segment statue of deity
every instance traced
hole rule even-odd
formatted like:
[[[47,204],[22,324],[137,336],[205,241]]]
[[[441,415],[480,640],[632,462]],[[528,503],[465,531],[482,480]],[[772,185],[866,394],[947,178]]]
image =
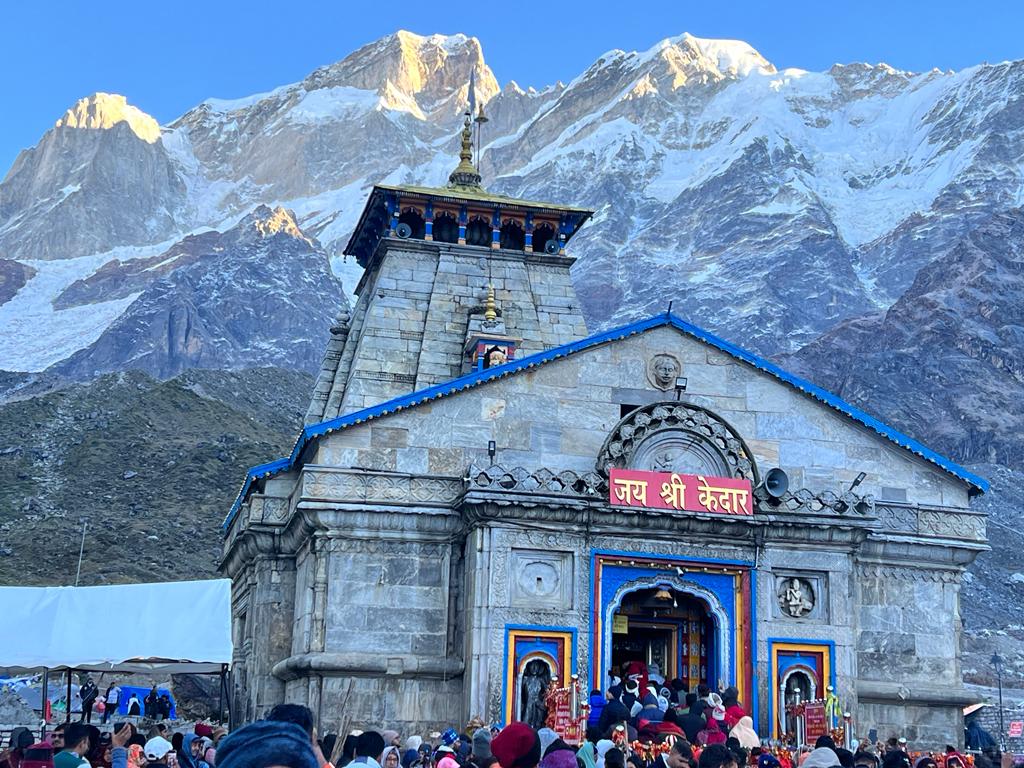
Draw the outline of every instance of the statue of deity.
[[[814,607],[814,597],[809,585],[801,579],[792,578],[787,580],[780,596],[780,604],[786,614],[793,617],[800,618],[810,613]]]
[[[493,367],[501,365],[507,362],[508,360],[507,354],[503,348],[495,346],[487,350],[486,355],[487,368]]]
[[[520,720],[536,730],[545,727],[547,717],[546,694],[551,681],[551,671],[548,665],[541,660],[535,659],[528,662],[523,672],[520,684]]]

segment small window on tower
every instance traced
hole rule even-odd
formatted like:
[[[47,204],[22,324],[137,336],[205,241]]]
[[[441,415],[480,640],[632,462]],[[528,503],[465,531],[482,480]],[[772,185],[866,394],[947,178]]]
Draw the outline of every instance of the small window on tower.
[[[500,230],[500,247],[504,249],[521,251],[525,249],[525,234],[520,224],[516,221],[508,220],[503,225]]]
[[[434,218],[432,232],[434,241],[449,243],[458,243],[458,224],[455,217],[447,213],[443,213]]]
[[[492,239],[492,231],[491,227],[487,221],[481,217],[476,217],[471,219],[467,227],[466,240],[467,244],[481,246],[490,246]]]
[[[398,217],[398,225],[405,224],[410,228],[411,234],[408,235],[409,239],[423,239],[425,235],[425,222],[421,214],[417,211],[413,209],[407,209]]]
[[[554,228],[547,224],[542,224],[534,229],[533,240],[533,251],[541,253],[545,253],[548,242],[555,238],[555,233]]]

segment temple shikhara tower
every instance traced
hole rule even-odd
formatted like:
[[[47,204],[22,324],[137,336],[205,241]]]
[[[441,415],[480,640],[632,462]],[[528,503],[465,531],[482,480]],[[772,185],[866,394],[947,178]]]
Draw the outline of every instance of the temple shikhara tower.
[[[899,731],[924,747],[962,740],[959,599],[962,573],[986,544],[985,518],[968,504],[986,482],[837,397],[670,313],[589,335],[570,278],[571,240],[592,212],[565,205],[516,199],[486,192],[474,163],[468,115],[459,160],[447,187],[374,186],[346,251],[365,268],[354,309],[337,317],[300,435],[290,455],[251,469],[226,520],[222,569],[233,581],[235,718],[251,720],[281,701],[306,703],[321,720],[321,731],[336,729],[343,714],[351,725],[424,733],[480,715],[486,722],[544,721],[546,691],[579,677],[582,689],[607,688],[609,672],[636,669],[695,685],[736,686],[761,735],[778,737],[795,728],[795,715],[807,701],[825,703],[830,727],[848,710],[856,733]]]

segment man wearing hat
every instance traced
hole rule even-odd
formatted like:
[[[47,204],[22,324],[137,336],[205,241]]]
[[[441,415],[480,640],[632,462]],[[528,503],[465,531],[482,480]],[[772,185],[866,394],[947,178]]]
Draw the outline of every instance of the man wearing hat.
[[[476,768],[490,768],[496,761],[493,756],[491,748],[492,736],[490,729],[483,727],[479,727],[474,731],[472,739],[472,748],[471,761]]]
[[[518,722],[513,722],[503,729],[491,742],[491,752],[502,768],[537,768],[541,758],[541,745],[539,737],[528,725]]]
[[[455,754],[455,745],[459,738],[457,732],[452,728],[447,728],[440,736],[441,743],[437,748],[435,757],[437,768],[459,768],[459,764]]]

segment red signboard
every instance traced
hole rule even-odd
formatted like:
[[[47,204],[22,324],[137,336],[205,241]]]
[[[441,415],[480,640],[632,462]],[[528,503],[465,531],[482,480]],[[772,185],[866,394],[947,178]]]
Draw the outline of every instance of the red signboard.
[[[805,703],[805,744],[815,744],[819,737],[827,734],[828,730],[825,709],[825,703],[822,701],[814,701]]]
[[[548,709],[547,727],[555,731],[566,744],[574,746],[581,744],[584,736],[583,730],[586,719],[586,714],[582,713],[573,718],[572,713],[571,697],[574,689],[570,687],[553,689],[549,691],[546,698],[546,705]],[[575,693],[578,697],[578,689]]]
[[[752,485],[747,480],[696,475],[629,470],[611,468],[609,479],[609,501],[614,506],[623,506],[738,515],[753,515]]]
[[[1019,738],[1024,736],[1024,721],[1010,721],[1007,735],[1011,738]]]

